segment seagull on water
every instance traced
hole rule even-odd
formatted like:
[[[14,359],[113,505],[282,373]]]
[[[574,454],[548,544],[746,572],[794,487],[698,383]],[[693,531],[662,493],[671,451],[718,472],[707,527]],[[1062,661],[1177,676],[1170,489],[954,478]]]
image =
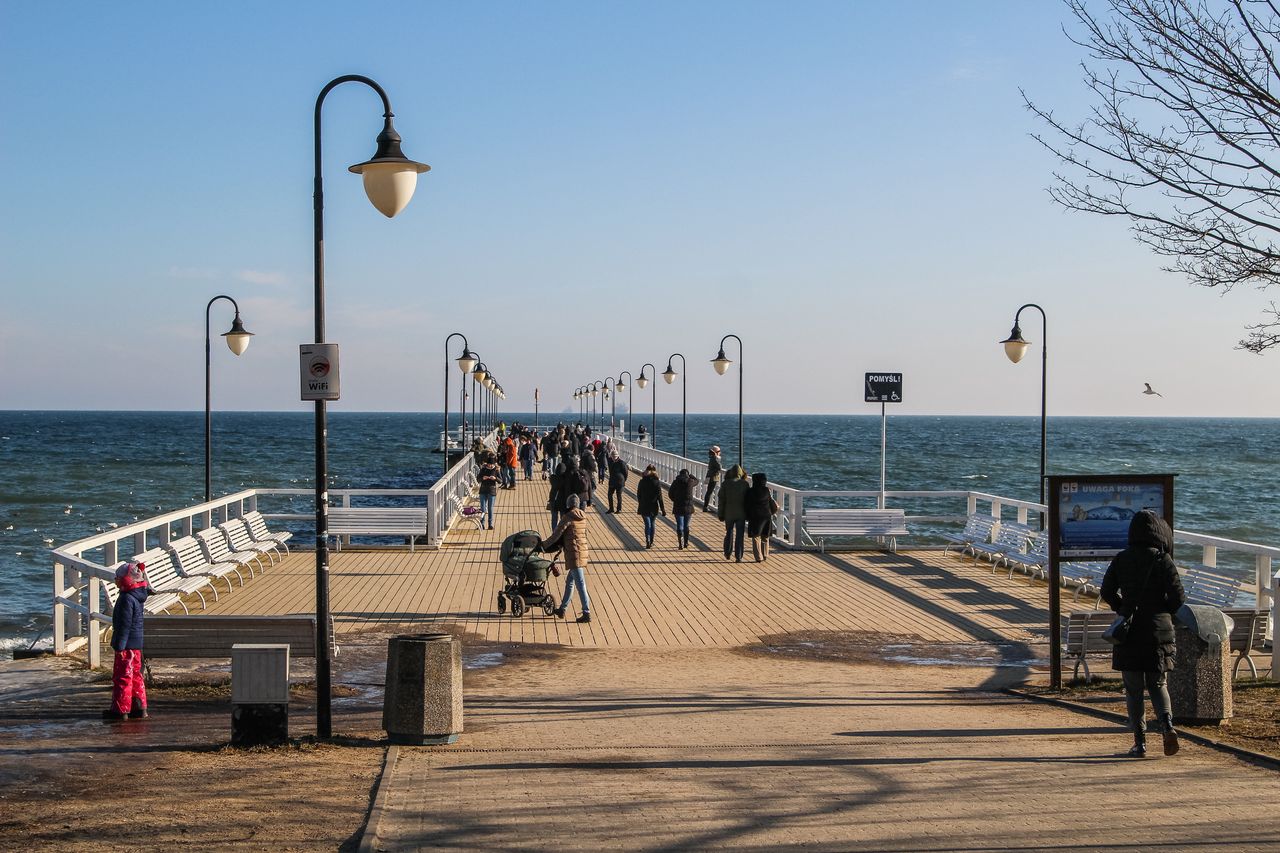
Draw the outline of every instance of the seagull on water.
[[[1163,395],[1153,389],[1149,383],[1144,382],[1145,389],[1142,393],[1145,395],[1153,395],[1162,397]]]

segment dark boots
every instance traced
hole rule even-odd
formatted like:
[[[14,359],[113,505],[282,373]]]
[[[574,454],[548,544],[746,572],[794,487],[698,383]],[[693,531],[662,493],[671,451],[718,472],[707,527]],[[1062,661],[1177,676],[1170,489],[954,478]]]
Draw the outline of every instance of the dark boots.
[[[1162,718],[1162,729],[1163,749],[1165,756],[1171,756],[1176,754],[1179,750],[1179,741],[1177,733],[1173,723],[1171,714],[1165,714]]]
[[[1145,732],[1140,723],[1139,726],[1134,728],[1134,744],[1126,755],[1131,758],[1145,758],[1146,754],[1145,743]]]

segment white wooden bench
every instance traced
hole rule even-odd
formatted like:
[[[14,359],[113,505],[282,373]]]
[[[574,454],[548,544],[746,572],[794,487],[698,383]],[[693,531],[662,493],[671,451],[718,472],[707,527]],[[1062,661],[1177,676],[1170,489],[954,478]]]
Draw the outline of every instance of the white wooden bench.
[[[410,550],[413,552],[417,536],[427,536],[429,511],[425,508],[401,507],[331,507],[328,512],[328,534],[339,537],[352,535],[371,536],[402,536],[408,538]]]
[[[1247,663],[1252,678],[1258,678],[1257,669],[1250,657],[1251,650],[1263,651],[1269,616],[1268,611],[1249,608],[1229,608],[1222,611],[1233,620],[1233,628],[1230,634],[1230,650],[1238,655],[1233,666],[1233,679],[1237,676],[1241,662]]]
[[[144,623],[144,658],[231,658],[233,645],[242,643],[289,644],[291,657],[315,657],[316,643],[316,619],[312,614],[268,616],[214,615],[185,616],[173,615],[147,616]]]
[[[802,517],[802,530],[812,541],[816,541],[821,551],[825,551],[825,539],[839,537],[888,537],[891,551],[896,551],[896,536],[909,534],[905,524],[905,511],[901,509],[806,509]]]
[[[1234,606],[1244,583],[1214,568],[1201,565],[1190,566],[1179,566],[1182,584],[1188,603],[1212,605],[1221,609]]]
[[[1086,682],[1093,680],[1086,657],[1091,654],[1110,653],[1112,646],[1103,639],[1102,635],[1115,618],[1115,614],[1109,611],[1095,610],[1093,611],[1071,611],[1062,625],[1062,645],[1069,659],[1074,662],[1073,678],[1078,680],[1080,668],[1084,668]]]

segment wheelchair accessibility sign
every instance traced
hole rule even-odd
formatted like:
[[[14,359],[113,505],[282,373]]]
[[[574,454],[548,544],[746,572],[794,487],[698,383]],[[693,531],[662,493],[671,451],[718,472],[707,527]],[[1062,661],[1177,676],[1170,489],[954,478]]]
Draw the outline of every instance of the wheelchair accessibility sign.
[[[865,373],[865,402],[897,403],[902,401],[902,385],[903,379],[901,373]]]

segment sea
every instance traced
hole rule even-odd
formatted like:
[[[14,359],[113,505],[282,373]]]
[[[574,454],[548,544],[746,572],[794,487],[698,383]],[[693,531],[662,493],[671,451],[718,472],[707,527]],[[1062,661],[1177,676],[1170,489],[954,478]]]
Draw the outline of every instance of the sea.
[[[50,549],[105,529],[201,502],[203,495],[203,412],[0,411],[0,651],[50,644],[52,569]],[[1054,417],[1048,421],[1049,473],[1175,473],[1175,525],[1180,529],[1269,545],[1280,545],[1280,487],[1275,472],[1280,450],[1280,419],[1182,419]],[[1038,500],[1040,423],[1037,417],[890,416],[887,421],[887,488],[891,490],[972,490],[1028,500]],[[748,415],[744,421],[745,467],[787,487],[820,490],[878,490],[882,425],[877,415]],[[330,413],[328,422],[332,488],[427,488],[442,474],[442,456],[435,452],[443,422],[440,413]],[[248,488],[311,488],[314,471],[314,424],[309,412],[218,412],[213,417],[213,488],[216,495]],[[726,465],[739,460],[737,415],[689,414],[686,424],[689,456],[702,461],[710,444],[721,445]],[[681,416],[660,414],[656,421],[657,448],[679,453],[682,445]],[[573,413],[501,413],[504,420],[544,426],[579,420]],[[962,499],[910,505],[909,514],[964,514]],[[1252,561],[1221,555],[1220,566],[1252,578]],[[309,498],[295,500],[295,512],[311,512]],[[651,416],[637,418],[649,428]]]

